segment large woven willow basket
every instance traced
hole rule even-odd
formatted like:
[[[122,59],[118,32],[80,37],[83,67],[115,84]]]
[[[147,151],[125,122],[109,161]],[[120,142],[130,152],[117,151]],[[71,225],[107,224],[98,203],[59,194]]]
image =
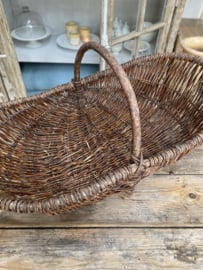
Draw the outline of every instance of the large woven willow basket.
[[[48,214],[59,214],[87,204],[91,204],[113,193],[132,191],[135,185],[142,179],[161,167],[177,160],[183,156],[196,146],[203,142],[203,60],[187,55],[166,54],[149,56],[137,59],[120,66],[107,50],[96,43],[90,42],[81,47],[76,57],[74,79],[72,83],[65,84],[50,90],[42,94],[0,105],[0,208],[24,213],[37,212]],[[106,59],[111,68],[80,80],[80,66],[84,53],[89,49],[93,49]]]

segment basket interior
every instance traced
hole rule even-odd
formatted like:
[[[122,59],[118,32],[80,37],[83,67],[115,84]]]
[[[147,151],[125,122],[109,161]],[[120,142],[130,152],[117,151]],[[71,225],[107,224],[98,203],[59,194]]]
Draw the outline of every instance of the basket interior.
[[[131,145],[131,124],[128,104],[125,96],[116,77],[111,71],[107,70],[81,80],[82,86],[81,90],[76,90],[72,84],[63,85],[47,93],[2,107],[0,113],[0,195],[15,199],[19,198],[35,200],[41,200],[58,196],[90,185],[93,181],[99,184],[100,179],[117,169],[129,165]],[[203,130],[203,106],[202,83],[203,71],[201,66],[191,62],[177,58],[168,58],[160,57],[152,60],[148,58],[125,64],[124,68],[131,82],[137,97],[141,116],[142,138],[142,148],[144,159],[171,148],[176,144],[186,142]]]
[[[129,77],[136,94],[138,100],[141,118],[142,134],[142,145],[144,158],[148,158],[158,153],[172,148],[176,145],[186,142],[191,139],[203,130],[203,66],[194,61],[172,55],[169,57],[164,56],[148,58],[143,61],[137,61],[136,64],[132,62],[125,65],[125,70]]]

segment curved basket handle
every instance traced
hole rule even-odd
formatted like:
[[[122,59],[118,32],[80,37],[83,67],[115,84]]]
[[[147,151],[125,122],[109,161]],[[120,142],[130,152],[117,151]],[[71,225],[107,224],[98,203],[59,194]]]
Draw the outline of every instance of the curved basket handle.
[[[80,78],[80,67],[82,59],[84,54],[87,50],[92,49],[96,51],[99,55],[103,57],[110,67],[111,67],[119,81],[127,97],[130,108],[130,111],[132,123],[132,130],[133,128],[132,135],[132,153],[131,153],[133,161],[136,161],[140,159],[141,136],[141,129],[139,111],[137,100],[134,91],[128,78],[125,72],[122,67],[106,48],[101,45],[98,43],[90,41],[90,42],[85,43],[80,47],[78,51],[75,59],[74,74],[74,78],[73,83],[77,84],[77,81],[79,84]]]

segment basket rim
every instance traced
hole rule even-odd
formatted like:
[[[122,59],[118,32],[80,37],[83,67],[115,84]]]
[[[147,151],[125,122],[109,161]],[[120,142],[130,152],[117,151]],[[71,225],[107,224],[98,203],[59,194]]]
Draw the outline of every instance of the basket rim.
[[[103,185],[98,185],[96,190],[87,198],[85,194],[90,191],[90,187],[86,186],[71,193],[65,193],[54,197],[37,200],[27,199],[15,199],[11,196],[0,195],[0,209],[13,211],[21,213],[40,213],[55,214],[72,209],[71,202],[77,202],[79,206],[88,204],[91,200],[96,199],[100,196],[103,197],[123,180],[124,176],[130,176],[135,174],[140,164],[130,164],[126,167],[120,168],[117,170],[108,174],[102,179],[100,179]],[[172,162],[177,160],[197,146],[203,144],[203,128],[196,134],[195,134],[188,140],[183,143],[176,144],[170,148],[159,152],[152,156],[143,160],[141,171],[143,167],[148,170],[143,176],[145,177],[153,173],[150,169],[156,170],[163,166],[170,164]],[[74,89],[74,83],[70,82],[58,86],[36,95],[35,96],[20,98],[16,100],[3,103],[0,106],[0,110],[11,105],[25,104],[28,102],[37,100],[39,98],[45,98],[50,96],[53,94]],[[124,68],[136,63],[136,64],[143,63],[143,61],[150,61],[159,57],[163,58],[165,57],[174,59],[176,58],[195,62],[195,63],[203,66],[203,59],[199,57],[186,54],[168,53],[161,53],[163,54],[158,54],[140,57],[123,64],[122,67]],[[112,74],[112,70],[104,70],[80,79],[82,85],[88,80],[89,81],[94,80],[98,74],[102,77],[105,74]],[[138,174],[137,177],[141,177]]]
[[[203,66],[203,58],[197,56],[184,53],[168,52],[164,52],[166,53],[159,53],[148,55],[138,57],[120,65],[124,68],[136,63],[139,65],[145,61],[149,62],[150,61],[159,58],[168,58],[175,59],[175,58],[192,62],[192,61],[198,64]],[[65,90],[69,90],[74,89],[74,85],[72,81],[70,81],[54,87],[45,91],[41,93],[36,94],[32,96],[20,97],[14,100],[4,102],[0,104],[0,109],[5,108],[11,105],[14,105],[23,104],[30,101],[34,101],[39,98],[45,98],[50,96],[50,95],[62,92]],[[93,74],[91,74],[80,79],[81,83],[81,84],[86,83],[87,79],[89,81],[93,80],[97,75],[102,76],[107,74],[112,75],[113,71],[109,69],[108,70],[98,71]]]
[[[122,180],[126,177],[137,176],[139,181],[140,176],[139,171],[143,172],[143,167],[145,172],[142,176],[142,179],[152,174],[159,169],[173,162],[178,160],[187,153],[199,145],[203,144],[203,129],[202,132],[197,134],[189,140],[183,143],[180,143],[173,146],[166,150],[161,151],[152,156],[148,158],[145,158],[141,164],[130,164],[126,167],[120,168],[108,174],[98,182],[98,180],[93,182],[88,186],[80,188],[73,192],[61,194],[55,197],[37,200],[27,199],[15,199],[0,195],[0,209],[12,211],[20,213],[27,213],[50,214],[50,215],[63,213],[65,211],[72,211],[72,203],[77,203],[78,206],[84,206],[90,204],[91,200],[100,200],[107,195],[114,187],[119,185]],[[86,194],[91,192],[91,196],[87,197]],[[91,188],[91,184],[94,188]],[[136,175],[137,171],[139,173]]]

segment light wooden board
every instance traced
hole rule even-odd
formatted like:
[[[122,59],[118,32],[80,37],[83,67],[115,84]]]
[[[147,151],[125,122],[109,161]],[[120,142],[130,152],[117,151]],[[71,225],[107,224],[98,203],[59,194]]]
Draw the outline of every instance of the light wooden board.
[[[0,1],[0,53],[6,55],[6,58],[0,59],[0,73],[1,79],[3,82],[3,84],[0,84],[0,91],[4,97],[3,100],[7,100],[7,97],[9,100],[13,99],[26,96],[26,92],[24,84],[21,73],[20,67],[17,58],[14,45],[11,37],[10,32],[5,14],[3,6],[2,1]],[[6,90],[7,94],[5,95],[4,93]]]
[[[59,270],[147,270],[163,270],[161,269],[172,270],[186,269],[189,270],[199,270],[203,269],[203,229],[189,229],[185,230],[179,229],[127,229],[111,228],[103,229],[81,229],[39,230],[1,230],[0,253],[0,269],[5,270],[36,270],[40,269]]]
[[[182,17],[182,16],[186,2],[186,0],[180,0],[182,1],[178,1],[178,4],[174,10],[174,12],[172,20],[171,25],[168,36],[167,41],[165,47],[165,51],[170,52],[174,51],[174,47],[178,33],[180,24]]]
[[[64,215],[48,217],[41,215],[32,215],[3,212],[0,213],[0,228],[15,227],[94,227],[123,226],[140,227],[144,226],[153,227],[168,227],[172,226],[181,227],[188,227],[203,226],[203,175],[194,176],[184,175],[180,176],[168,175],[156,175],[148,178],[139,183],[131,196],[124,199],[114,195],[94,205],[83,208]]]
[[[158,172],[156,173],[161,174],[191,174],[189,175],[196,174],[203,174],[203,146],[202,146],[193,150],[187,155],[181,159],[177,162],[169,166],[167,166],[163,168]]]

